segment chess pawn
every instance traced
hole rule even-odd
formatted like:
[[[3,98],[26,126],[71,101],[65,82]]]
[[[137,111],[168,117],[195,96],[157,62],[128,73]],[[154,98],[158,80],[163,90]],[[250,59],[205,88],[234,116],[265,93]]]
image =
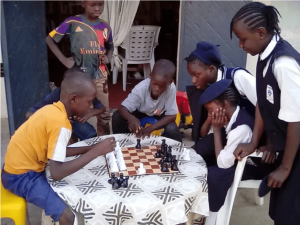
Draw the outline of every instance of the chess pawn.
[[[121,186],[124,181],[124,177],[123,173],[120,173],[120,175],[119,182]]]
[[[140,163],[140,167],[138,169],[138,174],[141,175],[146,173],[146,169],[144,168],[143,163]]]
[[[168,154],[172,155],[172,146],[169,146],[168,149]]]
[[[157,152],[156,152],[154,156],[156,157],[154,158],[161,158],[161,154]]]
[[[137,145],[134,147],[137,149],[141,149],[141,145],[140,141],[142,140],[138,139],[137,140]]]
[[[174,171],[179,171],[177,163],[177,160],[176,159],[172,161],[171,170]]]
[[[111,177],[108,181],[109,184],[112,184],[116,178],[115,175],[115,173],[111,173]]]
[[[166,162],[162,164],[164,165],[161,167],[161,172],[169,172],[169,170]]]
[[[122,184],[123,187],[126,188],[128,187],[128,184],[129,176],[126,176]]]
[[[112,188],[115,189],[119,189],[120,188],[120,184],[118,180],[116,181],[112,184]]]

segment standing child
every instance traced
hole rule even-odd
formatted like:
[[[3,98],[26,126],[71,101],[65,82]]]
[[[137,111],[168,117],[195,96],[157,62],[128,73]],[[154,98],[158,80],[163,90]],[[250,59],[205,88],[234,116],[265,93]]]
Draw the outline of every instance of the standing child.
[[[272,6],[267,6],[262,3],[257,2],[253,2],[242,7],[232,19],[230,31],[235,33],[239,40],[239,45],[246,52],[254,56],[259,55],[256,71],[256,77],[257,81],[256,86],[258,101],[256,112],[254,130],[252,139],[249,144],[242,144],[237,147],[234,154],[238,160],[252,153],[257,147],[259,139],[264,128],[267,134],[269,144],[260,150],[268,152],[268,158],[272,163],[275,158],[275,153],[280,152],[276,161],[278,167],[268,175],[268,186],[272,188],[270,200],[269,215],[274,221],[275,225],[298,225],[300,220],[300,153],[299,149],[300,141],[300,103],[299,99],[300,87],[300,54],[287,42],[280,37],[280,32],[278,15],[280,15],[277,9]]]
[[[82,6],[85,10],[84,14],[68,18],[57,28],[50,33],[46,40],[49,47],[56,56],[67,68],[71,68],[75,64],[81,68],[81,70],[89,74],[97,85],[97,97],[105,107],[105,111],[97,117],[97,131],[99,136],[102,135],[109,134],[109,122],[111,118],[109,113],[108,90],[107,78],[108,72],[106,64],[110,62],[114,48],[111,29],[109,25],[104,21],[99,19],[104,7],[104,1],[82,1]],[[66,33],[70,35],[72,57],[68,58],[65,57],[57,46],[55,42],[59,42]]]
[[[119,108],[113,115],[112,121],[113,133],[135,133],[139,137],[149,136],[152,132],[163,127],[164,131],[163,136],[182,142],[182,136],[175,122],[175,120],[178,110],[176,102],[176,88],[173,82],[173,78],[176,70],[174,65],[170,60],[161,59],[156,62],[149,78],[144,80],[137,84],[125,100],[121,104]],[[145,128],[141,128],[140,121],[142,117],[152,116],[159,121]]]
[[[20,126],[12,137],[7,148],[4,167],[2,171],[2,183],[5,188],[29,202],[45,210],[45,215],[50,215],[55,222],[59,221],[59,225],[69,225],[73,224],[74,216],[72,212],[56,194],[48,183],[45,174],[45,170],[48,160],[50,161],[50,170],[51,176],[55,181],[60,180],[69,175],[77,171],[97,157],[105,154],[113,150],[116,142],[113,138],[109,138],[93,146],[73,148],[66,147],[71,135],[71,125],[68,118],[74,116],[82,117],[93,107],[92,103],[96,95],[96,89],[95,85],[90,77],[82,72],[73,72],[71,76],[67,76],[62,82],[61,89],[60,102],[45,106],[32,115],[27,121]],[[65,162],[66,156],[78,155],[82,155],[71,161]]]
[[[207,179],[208,183],[208,196],[210,212],[206,224],[215,224],[217,213],[224,203],[228,191],[233,181],[236,167],[235,158],[233,152],[239,143],[247,143],[251,140],[254,121],[253,117],[247,113],[245,109],[240,108],[239,103],[239,95],[231,85],[232,80],[224,79],[209,86],[203,93],[200,98],[200,104],[204,106],[207,110],[212,122],[214,141],[214,149],[213,156],[207,158],[208,175]],[[227,141],[222,136],[222,129],[225,129]]]

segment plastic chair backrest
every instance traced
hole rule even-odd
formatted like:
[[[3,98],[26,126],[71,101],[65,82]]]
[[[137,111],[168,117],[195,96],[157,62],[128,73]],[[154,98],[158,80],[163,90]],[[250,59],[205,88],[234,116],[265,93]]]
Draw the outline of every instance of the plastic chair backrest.
[[[124,41],[121,45],[126,51],[126,56],[124,57],[128,60],[137,61],[141,61],[150,60],[154,51],[155,46],[158,44],[158,38],[160,30],[160,26],[154,26],[147,25],[143,26],[132,26]]]

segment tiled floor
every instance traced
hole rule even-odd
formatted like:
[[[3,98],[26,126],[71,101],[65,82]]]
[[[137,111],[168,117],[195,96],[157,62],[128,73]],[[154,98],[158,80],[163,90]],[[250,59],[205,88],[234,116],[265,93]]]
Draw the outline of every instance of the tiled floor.
[[[265,204],[262,206],[255,205],[254,190],[250,189],[239,189],[236,196],[231,217],[230,225],[269,225],[273,224],[268,215],[269,194],[265,199]],[[8,119],[1,119],[1,165],[3,165],[4,157],[9,140]],[[29,203],[28,204],[28,208],[30,223],[32,225],[41,225],[41,210],[37,207]],[[191,139],[191,130],[184,131],[185,135],[183,140],[185,145],[189,146],[193,145],[193,141]],[[1,219],[1,225],[11,225],[14,223],[8,219]]]

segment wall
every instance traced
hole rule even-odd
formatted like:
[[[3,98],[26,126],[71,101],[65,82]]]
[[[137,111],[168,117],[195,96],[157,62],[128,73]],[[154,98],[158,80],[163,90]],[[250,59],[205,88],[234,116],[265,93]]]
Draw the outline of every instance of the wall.
[[[300,18],[300,1],[272,1],[268,0],[270,1],[260,1],[267,5],[272,5],[277,8],[282,18],[278,18],[280,22],[279,25],[281,29],[281,34],[282,38],[286,40],[299,52],[300,52],[300,22],[299,24]],[[255,71],[257,59],[258,55],[254,57],[248,54],[247,55],[247,59],[246,68],[254,75],[256,75]]]

